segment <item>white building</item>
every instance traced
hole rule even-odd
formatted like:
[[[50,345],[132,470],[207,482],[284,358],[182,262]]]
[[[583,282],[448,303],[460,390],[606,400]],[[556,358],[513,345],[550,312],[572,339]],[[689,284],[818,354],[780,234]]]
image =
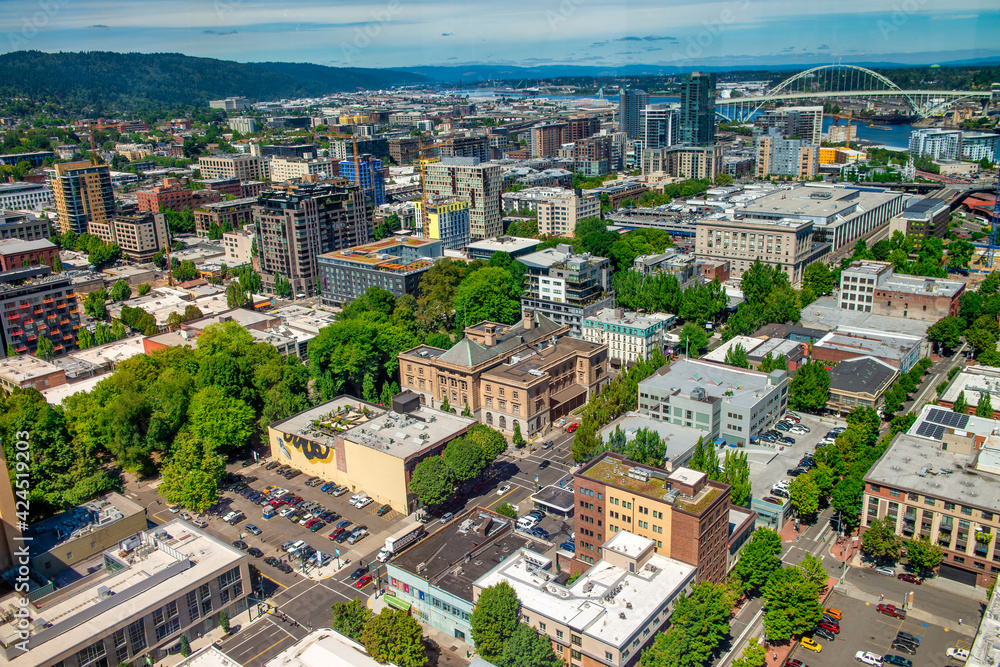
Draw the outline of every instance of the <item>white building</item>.
[[[655,350],[663,351],[666,343],[666,330],[676,320],[675,316],[661,313],[655,313],[647,315],[626,311],[622,308],[605,308],[583,319],[583,340],[608,345],[610,359],[616,359],[625,364],[641,359],[648,359]]]
[[[599,217],[601,210],[600,196],[593,194],[584,195],[581,190],[565,190],[537,204],[539,233],[547,235],[556,235],[570,237],[574,235],[576,224],[581,220],[588,217]]]
[[[225,250],[225,263],[231,268],[251,263],[252,261],[252,251],[255,238],[255,234],[251,231],[243,230],[237,230],[224,233],[222,237],[222,243]],[[253,225],[248,225],[247,229],[252,231]]]
[[[256,119],[248,117],[236,117],[228,119],[228,125],[230,129],[243,135],[256,133],[257,129],[257,123]]]
[[[275,157],[268,161],[271,182],[280,182],[302,178],[306,176],[324,174],[332,177],[335,173],[334,161],[329,158],[317,158],[311,159]]]
[[[962,157],[962,132],[957,130],[947,130],[939,128],[925,128],[912,131],[910,138],[908,151],[911,155],[940,159],[957,160]]]

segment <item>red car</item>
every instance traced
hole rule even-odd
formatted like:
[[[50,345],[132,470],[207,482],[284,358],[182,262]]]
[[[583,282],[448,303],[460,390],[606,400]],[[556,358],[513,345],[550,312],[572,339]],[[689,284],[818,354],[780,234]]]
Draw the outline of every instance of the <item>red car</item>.
[[[922,578],[912,574],[905,573],[901,573],[897,575],[898,580],[899,579],[919,586],[922,582]]]
[[[327,537],[331,540],[335,540],[346,530],[342,527],[340,527],[331,532]]]
[[[900,609],[890,604],[880,604],[876,607],[878,612],[886,615],[900,619],[906,619],[906,614],[905,610]]]
[[[830,621],[826,619],[822,619],[816,626],[829,631],[835,634],[839,634],[840,630],[839,625]]]
[[[371,575],[365,575],[356,580],[355,587],[359,589],[363,588],[363,587],[373,580]]]
[[[783,667],[803,667],[802,661],[797,659],[789,659],[785,662]]]
[[[570,433],[572,433],[576,431],[578,427],[578,423],[573,423],[566,427],[566,431]]]

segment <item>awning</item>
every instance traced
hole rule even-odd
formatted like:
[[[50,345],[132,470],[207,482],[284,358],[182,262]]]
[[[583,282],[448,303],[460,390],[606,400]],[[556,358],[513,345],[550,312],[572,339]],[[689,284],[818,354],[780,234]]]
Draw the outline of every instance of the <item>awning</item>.
[[[550,398],[551,405],[562,404],[570,401],[578,396],[586,394],[587,390],[587,387],[579,384],[573,384],[564,389],[553,394]]]
[[[397,609],[407,612],[409,612],[411,608],[411,603],[406,602],[395,596],[386,594],[385,599],[386,604]]]

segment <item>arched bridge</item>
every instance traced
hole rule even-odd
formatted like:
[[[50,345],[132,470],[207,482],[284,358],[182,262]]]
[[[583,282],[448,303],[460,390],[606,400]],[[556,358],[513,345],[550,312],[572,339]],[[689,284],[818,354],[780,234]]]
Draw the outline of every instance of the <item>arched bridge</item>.
[[[904,90],[884,75],[863,67],[852,65],[826,65],[806,70],[786,79],[763,95],[732,98],[716,98],[716,114],[728,120],[747,121],[756,113],[779,102],[792,102],[810,100],[856,98],[895,98],[914,115],[924,118],[942,113],[946,108],[959,101],[976,100],[985,104],[991,101],[1000,101],[1000,85],[994,84],[992,91]]]

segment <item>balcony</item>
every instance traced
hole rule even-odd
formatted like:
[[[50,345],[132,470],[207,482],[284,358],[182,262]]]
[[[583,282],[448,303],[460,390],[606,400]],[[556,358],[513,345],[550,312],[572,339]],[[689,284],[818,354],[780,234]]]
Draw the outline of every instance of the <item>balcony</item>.
[[[64,349],[63,345],[61,344],[58,344],[54,345],[54,350],[56,351],[60,351]]]
[[[44,310],[42,308],[38,308],[33,311],[34,315],[38,316],[42,316],[44,314]]]
[[[25,339],[29,342],[32,342],[36,340],[37,340],[37,336],[33,334],[31,335],[30,335]]]
[[[62,309],[67,307],[67,304],[64,302],[60,302],[56,304],[56,308],[58,309]]]
[[[74,308],[69,310],[69,314],[73,315],[78,314],[80,313],[79,309],[74,307]]]
[[[21,316],[19,312],[15,312],[10,314],[8,318],[10,322],[11,321],[16,321],[20,320]]]
[[[64,326],[70,323],[69,319],[63,319],[61,320],[60,321],[60,325],[63,326]]]
[[[77,294],[73,293],[68,293],[70,294],[66,294],[65,297],[68,301],[70,299],[75,299],[77,298]]]
[[[50,320],[57,320],[59,316],[59,315],[55,313],[50,313],[52,314],[47,315],[47,319]]]
[[[11,335],[15,337],[18,337],[24,334],[22,329],[14,329],[16,330],[12,330]]]
[[[18,306],[22,309],[27,309],[31,307],[31,304],[28,302],[21,302]]]
[[[23,345],[19,345],[16,349],[18,353],[22,353],[27,351],[27,346]]]
[[[72,335],[68,334],[66,334],[61,338],[65,341],[70,341],[73,339]]]
[[[43,299],[43,303],[49,305],[47,304],[51,304],[54,302],[54,298],[52,297],[47,297]]]

